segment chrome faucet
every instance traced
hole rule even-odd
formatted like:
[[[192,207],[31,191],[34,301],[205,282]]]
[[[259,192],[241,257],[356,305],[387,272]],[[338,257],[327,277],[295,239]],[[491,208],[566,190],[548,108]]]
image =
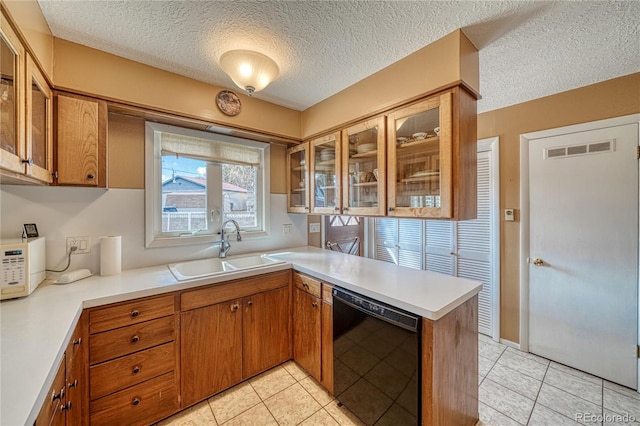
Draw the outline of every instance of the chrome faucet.
[[[236,241],[242,241],[242,239],[238,222],[232,219],[227,219],[229,220],[224,221],[221,226],[220,233],[221,238],[219,242],[220,246],[220,250],[219,255],[220,258],[226,258],[227,255],[231,247],[229,240],[229,236],[225,232],[225,227],[228,223],[232,223],[235,227],[237,236]]]

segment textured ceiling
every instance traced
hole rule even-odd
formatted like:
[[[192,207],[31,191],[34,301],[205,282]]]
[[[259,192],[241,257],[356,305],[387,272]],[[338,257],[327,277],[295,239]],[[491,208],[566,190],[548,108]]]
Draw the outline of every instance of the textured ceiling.
[[[101,1],[38,0],[53,34],[58,37],[216,85],[234,88],[233,81],[220,70],[218,59],[226,51],[234,49],[256,50],[273,58],[280,66],[280,78],[254,97],[300,110],[307,108],[461,27],[480,52],[480,90],[483,98],[478,105],[479,112],[495,109],[640,71],[640,1],[607,2],[477,1]]]

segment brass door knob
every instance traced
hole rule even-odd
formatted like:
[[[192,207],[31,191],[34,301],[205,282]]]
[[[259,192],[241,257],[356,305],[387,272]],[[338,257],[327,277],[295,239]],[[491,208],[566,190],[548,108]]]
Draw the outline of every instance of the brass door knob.
[[[537,258],[532,260],[532,264],[535,266],[544,266],[545,264],[545,262],[541,259]]]

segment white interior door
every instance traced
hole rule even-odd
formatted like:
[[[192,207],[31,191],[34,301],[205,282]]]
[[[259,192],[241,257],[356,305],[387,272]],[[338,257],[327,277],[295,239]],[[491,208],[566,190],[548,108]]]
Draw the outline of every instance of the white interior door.
[[[638,284],[638,124],[626,125],[529,140],[529,350],[533,353],[630,387],[637,388]]]

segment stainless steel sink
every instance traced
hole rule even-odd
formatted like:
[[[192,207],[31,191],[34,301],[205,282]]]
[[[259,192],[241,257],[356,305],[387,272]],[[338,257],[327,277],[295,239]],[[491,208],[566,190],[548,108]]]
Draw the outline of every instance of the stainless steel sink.
[[[213,258],[181,262],[167,265],[170,271],[178,281],[183,281],[229,273],[234,271],[250,269],[255,269],[285,262],[282,260],[274,259],[262,254],[233,258],[228,258],[224,260],[217,258]]]

